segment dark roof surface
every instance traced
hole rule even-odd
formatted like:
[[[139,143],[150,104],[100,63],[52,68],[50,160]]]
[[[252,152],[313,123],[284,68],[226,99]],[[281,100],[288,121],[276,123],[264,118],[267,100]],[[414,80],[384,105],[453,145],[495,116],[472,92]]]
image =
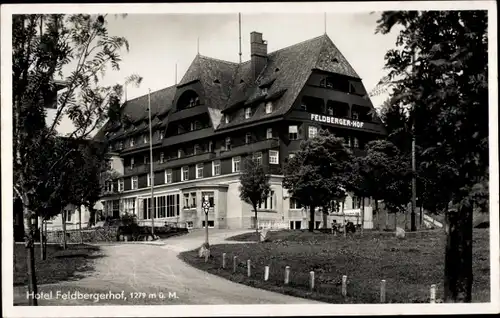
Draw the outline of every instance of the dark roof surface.
[[[251,62],[235,63],[216,59],[200,55],[196,56],[178,85],[165,88],[151,93],[152,116],[154,121],[164,127],[169,116],[165,116],[172,107],[177,87],[197,81],[201,83],[204,93],[206,107],[215,129],[229,128],[240,124],[283,115],[289,110],[307,81],[314,69],[336,73],[359,79],[358,75],[329,37],[325,34],[273,52],[268,53],[266,65],[257,79],[253,80],[252,75]],[[148,115],[147,111],[148,95],[144,95],[128,101],[122,106],[122,117],[126,117],[128,121],[134,123],[126,129],[122,125],[116,133],[114,138],[143,130],[147,123]],[[267,100],[273,100],[273,111],[269,114],[265,114],[265,107],[261,106],[254,108],[254,113],[250,119],[243,119],[244,106]],[[231,113],[231,121],[227,124],[221,121],[224,111]],[[270,85],[266,95],[262,90],[265,85]],[[362,85],[356,89],[364,90]]]

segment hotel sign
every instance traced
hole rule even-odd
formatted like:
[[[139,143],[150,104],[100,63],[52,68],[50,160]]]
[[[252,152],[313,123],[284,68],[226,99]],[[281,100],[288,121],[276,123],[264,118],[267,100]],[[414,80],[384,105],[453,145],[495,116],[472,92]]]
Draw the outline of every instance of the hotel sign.
[[[337,118],[335,117],[322,115],[314,114],[309,114],[311,115],[310,120],[330,124],[335,124],[350,127],[362,128],[364,125],[364,123],[359,121],[341,118]]]

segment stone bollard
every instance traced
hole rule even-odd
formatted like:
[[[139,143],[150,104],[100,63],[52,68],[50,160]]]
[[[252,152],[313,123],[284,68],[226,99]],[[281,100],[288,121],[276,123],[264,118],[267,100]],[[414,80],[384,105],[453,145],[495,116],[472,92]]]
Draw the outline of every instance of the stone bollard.
[[[285,271],[285,277],[284,284],[289,284],[290,278],[290,266],[286,266]]]
[[[381,280],[380,291],[380,303],[385,303],[386,301],[386,280]]]
[[[265,266],[264,277],[264,281],[268,281],[269,277],[269,266]]]
[[[225,269],[226,267],[226,253],[223,253],[222,256],[222,268]]]
[[[238,256],[234,256],[233,259],[233,273],[236,273],[237,269],[238,261],[237,263]]]
[[[310,271],[310,288],[312,292],[314,289],[315,279],[315,275],[314,271]]]
[[[343,275],[342,280],[342,296],[346,297],[345,296],[347,295],[347,276],[345,275]]]
[[[209,258],[209,254],[207,251],[205,254],[205,263],[207,263]]]
[[[247,260],[247,276],[250,277],[251,277],[251,260]]]
[[[436,285],[434,284],[432,284],[430,290],[430,303],[436,303]]]

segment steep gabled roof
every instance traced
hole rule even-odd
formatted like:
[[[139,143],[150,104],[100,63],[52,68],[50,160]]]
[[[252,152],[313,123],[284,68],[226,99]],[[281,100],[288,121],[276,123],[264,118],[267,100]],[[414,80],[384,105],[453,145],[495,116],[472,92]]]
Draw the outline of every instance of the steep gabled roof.
[[[360,79],[358,75],[350,64],[340,51],[335,45],[329,37],[325,35],[323,38],[323,42],[321,50],[315,67],[316,69],[328,72],[335,73],[352,77]]]

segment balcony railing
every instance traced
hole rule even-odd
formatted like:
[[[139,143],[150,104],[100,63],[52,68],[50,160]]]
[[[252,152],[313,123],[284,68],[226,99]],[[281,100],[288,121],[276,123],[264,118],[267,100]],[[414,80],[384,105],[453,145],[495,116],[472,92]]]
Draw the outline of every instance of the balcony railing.
[[[248,153],[252,153],[268,149],[273,148],[279,147],[279,138],[278,137],[268,139],[254,142],[233,147],[229,150],[224,150],[216,151],[217,155],[217,158],[224,158],[231,157]]]

